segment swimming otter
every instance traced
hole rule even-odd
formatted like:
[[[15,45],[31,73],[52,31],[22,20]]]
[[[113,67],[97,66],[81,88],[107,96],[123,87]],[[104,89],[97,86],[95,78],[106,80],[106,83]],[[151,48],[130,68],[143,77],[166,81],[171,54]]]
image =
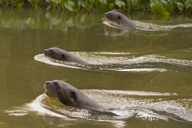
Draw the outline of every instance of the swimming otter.
[[[63,49],[55,47],[51,47],[53,48],[49,48],[44,50],[44,55],[53,59],[64,61],[67,61],[76,63],[84,65],[88,65],[88,62],[86,62],[83,60],[74,55]]]
[[[74,107],[79,108],[90,110],[93,112],[97,112],[105,114],[108,114],[114,116],[117,114],[111,112],[107,110],[103,107],[101,106],[92,99],[85,95],[76,88],[71,85],[70,84],[60,80],[53,80],[51,81],[46,81],[45,84],[45,92],[48,96],[53,97],[59,98],[58,99],[59,101],[65,105]]]
[[[131,20],[125,15],[121,13],[116,10],[111,10],[113,11],[106,12],[104,16],[104,19],[103,24],[108,25],[106,26],[112,27],[117,29],[126,31],[133,30],[138,29],[136,30],[149,31],[153,31],[151,32],[158,31],[167,31],[178,28],[191,28],[192,26],[192,24],[190,23],[184,24],[168,25],[161,25],[150,23],[146,23],[141,21]]]
[[[113,11],[106,12],[105,14],[103,23],[108,26],[120,29],[131,30],[137,29],[136,28],[136,24],[131,20],[127,18],[128,17],[123,14],[115,10],[111,10]]]

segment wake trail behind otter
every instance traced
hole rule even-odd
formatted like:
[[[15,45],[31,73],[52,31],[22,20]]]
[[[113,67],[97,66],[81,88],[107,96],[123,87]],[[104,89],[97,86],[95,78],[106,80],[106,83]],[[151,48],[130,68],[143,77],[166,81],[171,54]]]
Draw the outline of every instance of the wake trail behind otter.
[[[124,53],[126,52],[120,53],[114,53],[100,52],[102,53],[96,52],[71,52],[71,53],[76,55],[85,61],[89,63],[89,65],[83,65],[75,63],[72,63],[64,61],[60,61],[44,56],[44,54],[39,54],[35,56],[34,57],[35,60],[46,64],[63,67],[87,70],[102,70],[130,72],[152,72],[156,71],[160,72],[164,72],[168,70],[188,70],[192,68],[192,62],[191,60],[183,59],[179,59],[169,58],[164,56],[154,55],[148,55],[138,56],[130,55],[130,53]]]
[[[169,25],[159,25],[151,23],[147,23],[139,21],[137,21],[133,20],[133,21],[136,25],[136,29],[144,31],[152,31],[150,32],[157,31],[168,31],[173,29],[182,28],[192,28],[192,24],[190,23],[183,24]]]

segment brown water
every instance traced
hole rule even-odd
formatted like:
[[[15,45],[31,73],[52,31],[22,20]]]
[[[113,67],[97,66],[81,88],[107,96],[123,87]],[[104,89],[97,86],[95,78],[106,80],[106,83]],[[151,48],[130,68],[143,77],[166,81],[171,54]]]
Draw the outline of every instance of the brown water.
[[[191,60],[192,56],[192,28],[182,29],[177,29],[167,32],[147,33],[149,32],[138,32],[128,33],[122,36],[118,36],[114,37],[105,35],[105,29],[101,22],[101,15],[91,14],[83,14],[79,15],[63,14],[61,15],[41,12],[41,13],[33,11],[20,11],[18,12],[4,10],[0,12],[0,95],[0,128],[24,128],[45,127],[49,128],[56,127],[71,127],[75,128],[80,127],[92,127],[96,128],[101,127],[121,127],[108,122],[103,122],[83,120],[69,121],[47,116],[42,116],[32,113],[25,116],[9,116],[5,111],[12,108],[21,106],[26,103],[30,102],[43,92],[42,83],[47,80],[58,79],[64,80],[76,85],[77,88],[92,89],[129,90],[146,91],[165,92],[176,93],[181,96],[191,96],[192,89],[191,66],[187,67],[186,70],[175,69],[164,72],[133,72],[99,71],[89,71],[59,67],[48,65],[38,62],[33,59],[34,55],[39,54],[43,49],[55,46],[71,51],[94,52],[127,52],[136,56],[141,56],[153,54],[178,59],[182,59]],[[152,121],[132,118],[127,120],[124,127],[135,128],[143,127],[144,128],[191,128],[191,123],[187,123],[174,121],[164,121],[160,120]],[[162,21],[163,24],[168,24],[192,22],[190,19],[178,19],[180,18],[169,21]]]

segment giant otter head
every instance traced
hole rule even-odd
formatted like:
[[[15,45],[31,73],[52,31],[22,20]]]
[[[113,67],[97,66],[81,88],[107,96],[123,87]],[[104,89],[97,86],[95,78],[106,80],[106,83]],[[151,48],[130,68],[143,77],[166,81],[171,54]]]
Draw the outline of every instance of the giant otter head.
[[[111,10],[113,11],[106,12],[104,16],[104,20],[103,23],[108,26],[120,29],[135,29],[135,23],[132,22],[134,21],[129,20],[125,15],[115,10]]]
[[[53,97],[58,98],[59,101],[65,105],[74,107],[79,108],[88,109],[86,110],[91,110],[93,112],[102,112],[104,114],[108,114],[114,116],[118,115],[114,113],[106,110],[103,106],[100,106],[100,105],[96,103],[94,99],[90,99],[89,97],[85,95],[79,90],[68,83],[65,82],[60,80],[53,80],[51,81],[46,81],[45,84],[45,92],[49,97]]]
[[[60,61],[64,61],[71,62],[84,65],[88,65],[89,63],[76,56],[69,52],[63,49],[55,47],[50,48],[44,50],[44,55],[52,59],[58,60]]]
[[[101,109],[101,105],[100,107],[95,101],[91,99],[87,96],[85,95],[79,90],[68,83],[65,82],[60,80],[54,80],[50,81],[46,81],[45,84],[45,93],[50,97],[54,97],[58,98],[58,100],[64,104],[64,105],[76,107],[80,108],[84,108],[88,109],[95,110]]]
[[[58,60],[68,61],[69,57],[68,53],[69,54],[67,51],[66,51],[62,49],[56,47],[52,47],[52,48],[45,49],[44,51],[44,55],[51,58]]]
[[[51,81],[46,81],[45,84],[45,92],[48,96],[53,97],[59,98],[58,99],[59,101],[66,105],[73,106],[78,106],[78,98],[80,95],[80,93],[76,88],[69,84],[63,81],[59,80],[53,80]]]

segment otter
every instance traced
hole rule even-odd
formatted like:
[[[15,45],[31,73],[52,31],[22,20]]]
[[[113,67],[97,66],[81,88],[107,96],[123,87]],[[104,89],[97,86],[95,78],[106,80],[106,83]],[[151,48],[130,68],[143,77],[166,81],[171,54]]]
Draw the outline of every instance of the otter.
[[[57,47],[53,47],[51,48],[45,49],[44,51],[44,55],[50,58],[58,60],[71,62],[84,65],[88,65],[89,63],[72,54],[65,50]]]
[[[125,15],[121,13],[116,10],[111,10],[113,11],[109,11],[104,14],[103,23],[104,24],[110,27],[125,31],[136,30],[134,29],[145,31],[153,31],[151,32],[158,31],[169,31],[173,29],[180,28],[191,28],[192,26],[192,24],[190,23],[183,24],[169,25],[161,25],[150,23],[146,23],[141,21],[131,20]]]
[[[44,89],[45,87],[45,93],[50,97],[55,97],[62,103],[67,106],[71,106],[76,108],[85,109],[90,110],[88,111],[94,112],[106,114],[114,116],[116,116],[116,114],[106,109],[105,108],[94,101],[94,99],[92,99],[87,96],[81,92],[81,91],[74,87],[72,85],[61,80],[53,80],[51,81],[46,81],[45,84]]]
[[[132,30],[136,29],[136,25],[132,20],[128,19],[129,18],[125,15],[115,10],[111,10],[113,11],[106,12],[104,16],[104,20],[103,22],[105,25],[119,29],[128,30]]]

